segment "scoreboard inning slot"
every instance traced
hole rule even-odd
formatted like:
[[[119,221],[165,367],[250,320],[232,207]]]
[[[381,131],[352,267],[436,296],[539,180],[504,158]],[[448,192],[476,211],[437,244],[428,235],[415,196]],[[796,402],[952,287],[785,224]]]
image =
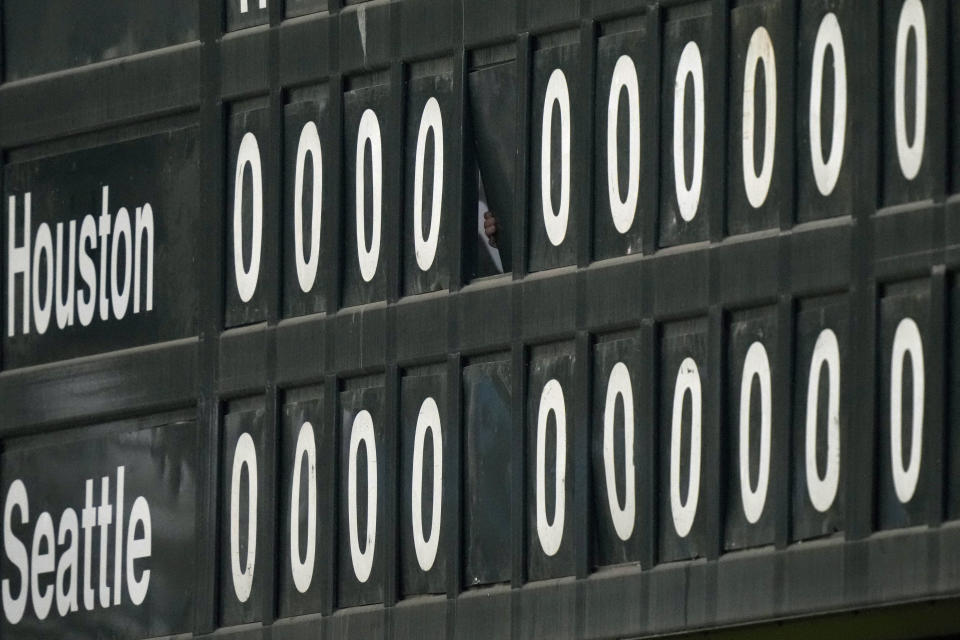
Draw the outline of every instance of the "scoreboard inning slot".
[[[200,7],[200,35],[179,26],[174,43],[128,64],[159,65],[166,56],[192,55],[199,70],[182,105],[96,116],[104,121],[21,134],[3,127],[2,330],[3,543],[0,559],[4,637],[243,634],[259,623],[284,633],[426,637],[624,636],[676,632],[958,595],[960,498],[959,328],[960,298],[954,126],[960,50],[952,41],[960,11],[946,0],[675,2],[639,7],[613,0],[509,3],[509,21],[469,0],[366,2],[227,0],[221,8]],[[35,63],[6,60],[8,82],[53,70],[58,74],[0,86],[0,105],[68,74],[70,51]],[[86,58],[112,70],[101,45]],[[498,221],[493,241],[484,232],[485,211]],[[317,70],[301,62],[309,42]],[[14,37],[11,56],[30,47]]]

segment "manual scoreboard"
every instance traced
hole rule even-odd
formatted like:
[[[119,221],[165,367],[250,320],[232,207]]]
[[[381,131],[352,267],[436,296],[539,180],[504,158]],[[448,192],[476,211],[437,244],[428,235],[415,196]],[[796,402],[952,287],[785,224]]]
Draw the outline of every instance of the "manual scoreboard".
[[[957,604],[960,593],[960,75],[960,3],[947,0],[183,0],[85,3],[2,1],[0,288],[0,452],[2,638],[147,638],[161,636],[244,638],[601,638],[690,632],[923,601]],[[481,233],[485,209],[497,219],[494,242]]]

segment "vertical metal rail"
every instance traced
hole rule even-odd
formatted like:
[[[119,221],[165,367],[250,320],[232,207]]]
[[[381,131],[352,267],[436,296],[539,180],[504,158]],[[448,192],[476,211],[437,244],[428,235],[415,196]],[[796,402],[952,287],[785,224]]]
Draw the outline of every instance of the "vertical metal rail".
[[[224,182],[225,124],[223,107],[220,95],[220,41],[224,20],[224,3],[219,0],[201,0],[199,13],[201,46],[200,169],[201,180],[200,207],[203,225],[215,239],[199,257],[197,281],[201,293],[199,298],[198,409],[198,453],[199,457],[197,533],[196,561],[198,580],[195,607],[194,634],[210,633],[218,626],[217,611],[219,541],[222,537],[218,531],[219,507],[220,433],[222,418],[217,392],[219,348],[219,340],[223,325],[222,312],[224,296],[223,292]]]

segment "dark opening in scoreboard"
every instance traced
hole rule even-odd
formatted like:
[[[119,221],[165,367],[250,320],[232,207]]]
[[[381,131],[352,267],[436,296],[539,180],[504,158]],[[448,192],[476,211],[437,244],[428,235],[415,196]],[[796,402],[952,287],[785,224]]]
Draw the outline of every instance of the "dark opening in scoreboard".
[[[0,285],[0,496],[3,500],[0,588],[3,637],[149,638],[159,636],[421,638],[634,637],[705,630],[925,602],[953,611],[960,603],[960,173],[960,4],[944,0],[712,0],[639,3],[623,0],[175,0],[156,4],[3,1],[2,6]],[[960,632],[960,623],[911,610],[913,635]]]

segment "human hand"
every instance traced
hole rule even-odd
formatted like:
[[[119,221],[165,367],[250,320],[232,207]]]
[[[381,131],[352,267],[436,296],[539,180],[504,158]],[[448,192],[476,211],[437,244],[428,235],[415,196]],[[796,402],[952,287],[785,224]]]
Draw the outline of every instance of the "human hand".
[[[497,246],[496,237],[499,227],[496,217],[491,211],[484,212],[484,232],[488,240],[489,246],[496,248]]]

